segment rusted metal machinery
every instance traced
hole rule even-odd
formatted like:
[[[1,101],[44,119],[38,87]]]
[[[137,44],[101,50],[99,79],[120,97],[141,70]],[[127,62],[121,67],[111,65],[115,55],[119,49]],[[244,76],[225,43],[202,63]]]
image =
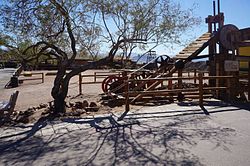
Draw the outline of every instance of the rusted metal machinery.
[[[125,91],[124,89],[125,85],[124,81],[128,79],[128,78],[131,79],[135,80],[134,82],[130,82],[129,86],[131,91],[136,90],[144,90],[152,85],[156,81],[142,81],[145,79],[150,79],[160,77],[170,71],[174,64],[174,60],[170,58],[170,57],[166,55],[162,55],[152,60],[154,63],[155,68],[154,70],[150,70],[144,69],[147,65],[144,66],[139,69],[135,70],[123,70],[123,74],[121,75],[111,75],[105,78],[102,83],[102,90],[106,93],[110,95],[119,93],[120,94],[124,92]]]
[[[179,100],[183,99],[185,94],[192,96],[191,94],[198,94],[192,97],[200,98],[199,99],[202,106],[202,101],[206,94],[210,94],[214,97],[222,99],[235,99],[236,97],[244,95],[240,87],[241,85],[239,71],[239,61],[244,61],[249,62],[249,70],[250,68],[250,58],[245,56],[241,56],[238,51],[240,47],[250,46],[250,28],[242,29],[238,29],[234,24],[224,25],[224,14],[220,12],[220,4],[218,0],[218,12],[216,15],[215,2],[214,0],[214,16],[209,15],[206,19],[206,23],[208,24],[208,31],[202,35],[196,40],[189,45],[173,58],[166,55],[159,56],[153,60],[155,68],[154,70],[145,70],[144,67],[133,71],[129,70],[123,70],[123,75],[113,75],[106,77],[102,83],[102,88],[105,93],[114,98],[118,97],[126,99],[126,102],[133,103],[149,97],[162,96],[168,96],[171,101],[174,96]],[[209,67],[209,75],[207,76],[200,74],[198,78],[196,74],[192,77],[187,77],[183,76],[183,69],[185,68],[185,64],[195,59],[203,59],[204,58],[208,59],[207,63]],[[194,83],[187,89],[184,85],[184,80],[189,80],[192,79]],[[250,87],[250,70],[249,73],[245,80],[248,80],[248,99],[249,101]],[[206,49],[208,49],[208,54],[202,56],[201,53]],[[200,80],[198,84],[196,84],[196,79]],[[174,81],[175,81],[176,86],[172,86]],[[167,82],[167,86],[163,86],[165,82]]]

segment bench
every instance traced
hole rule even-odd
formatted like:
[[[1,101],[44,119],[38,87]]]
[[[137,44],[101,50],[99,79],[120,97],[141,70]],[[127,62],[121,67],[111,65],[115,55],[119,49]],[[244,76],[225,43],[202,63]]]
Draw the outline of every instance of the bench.
[[[15,91],[10,97],[9,101],[0,101],[0,118],[8,117],[6,118],[8,118],[13,114],[17,99],[19,92],[20,91]]]

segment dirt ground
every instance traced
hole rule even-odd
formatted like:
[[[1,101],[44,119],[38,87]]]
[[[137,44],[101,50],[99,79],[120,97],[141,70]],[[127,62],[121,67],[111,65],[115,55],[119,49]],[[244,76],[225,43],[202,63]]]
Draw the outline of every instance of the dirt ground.
[[[34,122],[39,119],[41,115],[45,110],[38,108],[42,105],[49,105],[49,102],[53,101],[51,94],[51,90],[53,86],[53,82],[56,75],[50,73],[55,73],[55,71],[35,71],[32,73],[44,73],[44,83],[41,82],[41,80],[26,80],[16,88],[6,89],[1,90],[0,97],[0,101],[8,101],[10,96],[15,90],[19,90],[19,94],[16,105],[15,110],[18,113],[27,111],[28,109],[33,110],[33,113],[28,122]],[[101,99],[101,95],[103,92],[101,88],[101,83],[93,84],[82,84],[82,93],[83,94],[79,95],[79,87],[78,83],[80,77],[76,76],[71,79],[69,86],[68,96],[66,100],[68,105],[70,103],[74,104],[79,101],[81,102],[85,100],[89,103],[94,102],[96,103],[99,110],[96,112],[85,112],[82,108],[81,116],[96,114],[100,114],[107,113],[111,112],[124,111],[124,106],[111,107],[103,105]],[[84,75],[90,75],[95,73],[93,72],[105,71],[103,70],[89,70],[82,73]],[[84,77],[82,82],[91,82],[95,79],[92,77]],[[23,79],[36,78],[40,76],[33,75],[32,77],[23,77],[19,79],[25,78]],[[67,112],[76,111],[71,108],[67,108]],[[101,81],[104,79],[99,77],[97,81]]]

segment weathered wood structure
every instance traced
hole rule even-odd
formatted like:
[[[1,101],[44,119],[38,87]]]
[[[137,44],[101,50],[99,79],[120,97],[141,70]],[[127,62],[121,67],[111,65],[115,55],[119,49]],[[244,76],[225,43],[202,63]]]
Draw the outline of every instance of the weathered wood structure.
[[[220,1],[218,0],[217,3],[217,14],[216,11],[216,5],[215,0],[213,3],[214,13],[206,18],[206,22],[208,25],[208,31],[202,35],[196,40],[190,44],[179,53],[175,57],[171,58],[165,55],[156,58],[151,61],[155,61],[155,69],[149,71],[144,69],[145,66],[139,69],[132,71],[128,71],[124,70],[121,75],[112,75],[105,78],[102,84],[104,92],[113,99],[123,99],[126,104],[126,111],[129,111],[129,104],[143,101],[146,102],[153,98],[157,99],[162,98],[169,100],[171,103],[175,99],[180,101],[186,98],[199,98],[199,106],[203,106],[203,99],[206,97],[213,97],[225,100],[233,100],[239,98],[244,98],[245,94],[248,94],[248,100],[250,100],[250,56],[242,55],[241,56],[240,47],[250,47],[250,28],[242,29],[238,29],[234,24],[224,25],[224,13],[220,12]],[[188,77],[184,72],[185,66],[189,61],[207,58],[208,72],[208,76],[204,76],[204,73],[195,71],[192,75],[188,74]],[[240,75],[239,68],[239,61],[244,61],[248,63],[248,74],[244,76]],[[240,88],[244,86],[246,88]]]

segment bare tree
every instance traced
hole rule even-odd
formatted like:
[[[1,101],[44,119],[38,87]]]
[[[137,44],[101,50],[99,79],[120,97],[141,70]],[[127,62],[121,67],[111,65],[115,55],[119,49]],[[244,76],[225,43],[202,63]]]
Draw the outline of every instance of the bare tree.
[[[95,62],[75,68],[68,73],[66,73],[67,68],[71,67],[78,52],[77,48],[80,48],[80,38],[87,34],[89,16],[87,15],[92,13],[85,8],[87,6],[87,2],[76,0],[63,1],[51,0],[39,0],[25,1],[13,0],[11,3],[7,4],[1,8],[2,16],[3,24],[10,35],[14,35],[17,34],[25,37],[29,36],[29,39],[37,43],[28,48],[38,49],[41,51],[46,51],[46,53],[54,56],[58,59],[59,65],[57,73],[51,93],[54,99],[54,113],[65,112],[65,99],[67,95],[69,82],[72,77],[87,69],[104,64],[112,60],[113,57],[107,57]]]

